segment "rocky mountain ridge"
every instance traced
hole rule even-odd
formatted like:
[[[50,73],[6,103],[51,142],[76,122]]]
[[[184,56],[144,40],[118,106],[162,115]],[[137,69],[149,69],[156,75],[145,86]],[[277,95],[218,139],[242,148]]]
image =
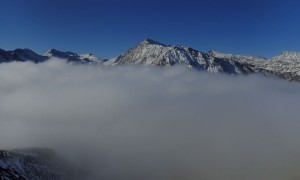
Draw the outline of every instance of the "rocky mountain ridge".
[[[222,53],[215,51],[210,51],[207,53],[201,52],[190,47],[178,46],[170,46],[159,43],[150,39],[145,39],[145,40],[133,48],[125,52],[121,55],[106,62],[103,64],[112,66],[131,64],[156,66],[160,67],[171,66],[178,64],[186,65],[188,68],[207,71],[213,73],[240,74],[245,74],[260,73],[269,76],[274,76],[286,79],[292,81],[300,81],[300,53],[287,51],[273,58],[268,59],[260,56],[252,56],[228,54]]]
[[[41,63],[51,59],[54,58],[66,59],[69,62],[79,64],[101,64],[103,63],[103,59],[99,58],[96,56],[90,53],[86,54],[80,54],[80,55],[69,51],[65,52],[60,51],[55,49],[51,49],[42,55],[40,55],[29,49],[23,49],[19,48],[11,51],[6,51],[2,49],[0,49],[0,63],[11,62],[15,61],[22,62],[30,61],[36,63]]]
[[[118,56],[109,60],[101,59],[92,54],[86,54],[80,55],[69,51],[64,52],[53,49],[48,50],[45,54],[41,55],[38,54],[29,49],[17,49],[13,51],[5,51],[0,48],[0,62],[25,61],[31,61],[36,63],[40,63],[55,58],[65,59],[69,62],[80,64],[88,64],[109,66],[122,65],[136,65],[162,67],[170,67],[176,65],[184,65],[191,69],[213,73],[238,74],[245,74],[260,73],[283,78],[292,81],[300,81],[300,52],[296,52],[286,51],[275,57],[269,59],[258,56],[254,56],[238,55],[221,53],[216,51],[202,52],[189,47],[181,46],[170,46],[150,39],[146,39],[134,47]]]

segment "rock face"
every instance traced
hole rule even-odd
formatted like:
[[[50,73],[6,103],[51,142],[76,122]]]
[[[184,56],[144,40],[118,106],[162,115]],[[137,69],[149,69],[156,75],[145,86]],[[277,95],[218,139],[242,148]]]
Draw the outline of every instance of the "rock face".
[[[54,180],[73,179],[76,177],[69,166],[53,151],[48,149],[21,149],[17,150],[0,150],[0,179],[3,180],[19,179],[22,180]]]
[[[189,47],[177,46],[170,46],[159,43],[149,39],[146,39],[134,48],[127,51],[121,55],[104,63],[106,65],[124,65],[129,64],[157,66],[161,67],[172,66],[178,64],[182,64],[192,69],[208,71],[214,73],[239,74],[262,73],[266,75],[270,75],[279,77],[293,81],[300,81],[300,53],[294,52],[285,52],[280,55],[270,59],[257,56],[246,56],[221,53],[216,51],[210,51],[206,53],[198,51]]]

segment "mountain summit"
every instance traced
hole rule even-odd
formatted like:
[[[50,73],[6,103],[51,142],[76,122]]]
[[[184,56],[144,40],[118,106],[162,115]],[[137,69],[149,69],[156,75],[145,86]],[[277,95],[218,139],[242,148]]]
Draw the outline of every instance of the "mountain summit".
[[[51,49],[50,49],[43,55],[49,57],[53,57],[53,56],[55,57],[64,58],[68,58],[75,57],[73,58],[79,57],[78,54],[74,53],[69,51],[65,52],[60,51],[53,48]]]
[[[279,60],[292,61],[296,61],[300,62],[300,52],[286,51],[285,51],[279,55],[272,58],[272,60],[281,61]]]
[[[140,45],[156,45],[165,46],[165,45],[161,43],[148,38],[147,38],[141,42]]]

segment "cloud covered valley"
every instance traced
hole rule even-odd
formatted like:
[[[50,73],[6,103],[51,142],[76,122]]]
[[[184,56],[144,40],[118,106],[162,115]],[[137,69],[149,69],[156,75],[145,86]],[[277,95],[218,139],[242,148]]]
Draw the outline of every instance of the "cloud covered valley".
[[[219,180],[264,180],[268,179],[277,180],[300,179],[300,123],[299,118],[300,84],[256,75],[246,76],[232,76],[221,74],[215,75],[189,70],[184,67],[162,68],[138,67],[132,66],[106,67],[69,64],[58,58],[41,64],[13,62],[0,65],[0,148],[46,147],[54,149],[75,164],[88,170],[88,178],[109,180],[130,179],[158,180],[175,179],[192,180],[196,179]]]

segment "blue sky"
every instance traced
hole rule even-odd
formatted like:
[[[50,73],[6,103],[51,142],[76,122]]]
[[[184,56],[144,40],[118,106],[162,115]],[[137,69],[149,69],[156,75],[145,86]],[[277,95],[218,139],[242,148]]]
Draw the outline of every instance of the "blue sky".
[[[300,1],[258,0],[186,0],[182,1],[170,0],[81,0],[74,1],[54,0],[2,0],[0,8],[0,48],[7,50],[18,48],[29,48],[39,53],[43,53],[50,48],[56,48],[60,50],[68,50],[80,53],[90,52],[105,58],[111,58],[134,46],[147,37],[166,44],[176,44],[190,46],[201,51],[207,51],[211,49],[229,53],[244,54],[254,54],[269,57],[286,50],[300,51]]]

